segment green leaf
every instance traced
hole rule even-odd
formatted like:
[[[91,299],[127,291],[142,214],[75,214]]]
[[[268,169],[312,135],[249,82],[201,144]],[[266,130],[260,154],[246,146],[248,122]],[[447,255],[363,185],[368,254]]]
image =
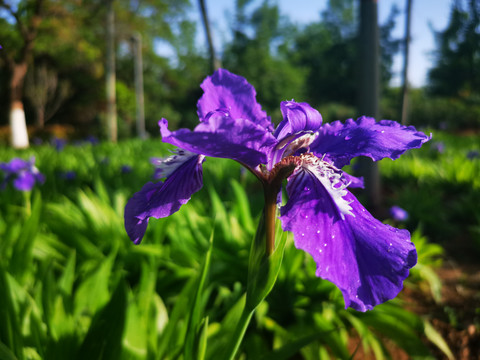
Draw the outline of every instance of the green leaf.
[[[181,318],[188,314],[189,304],[189,299],[195,296],[196,284],[196,280],[193,276],[185,285],[178,297],[173,308],[168,322],[162,333],[160,335],[156,357],[158,359],[164,359],[166,354],[170,354],[177,345],[183,341],[185,334],[185,327],[182,328],[178,325],[181,324]]]
[[[245,307],[246,297],[247,296],[243,295],[230,308],[227,313],[224,317],[218,330],[218,331],[209,337],[209,345],[207,351],[207,358],[210,359],[222,359],[225,352],[225,348],[232,337],[235,330],[242,316],[243,310]]]
[[[64,294],[70,294],[72,293],[73,285],[75,278],[75,269],[76,257],[76,253],[77,252],[73,251],[72,252],[68,259],[63,273],[60,279],[59,280],[59,286],[61,290],[62,290]]]
[[[197,338],[197,333],[200,326],[200,320],[202,309],[203,293],[203,289],[209,269],[213,244],[214,231],[212,231],[209,242],[209,246],[198,282],[196,293],[191,305],[190,311],[190,315],[188,323],[185,343],[184,354],[185,359],[193,359],[195,351],[195,343],[200,342]]]
[[[116,360],[120,358],[122,347],[122,340],[125,323],[127,300],[126,285],[122,279],[117,286],[110,300],[105,307],[98,311],[93,319],[86,336],[81,346],[77,355],[78,360],[89,359]]]
[[[241,224],[243,225],[248,232],[253,232],[254,228],[254,225],[250,209],[250,205],[245,189],[235,179],[231,179],[230,183],[234,192],[236,201],[235,202],[236,206],[240,209],[237,211],[237,215],[240,219]]]
[[[200,325],[199,330],[197,336],[198,342],[196,352],[196,359],[199,360],[204,360],[206,352],[207,346],[208,333],[209,319],[208,317],[205,317]]]
[[[386,303],[379,306],[373,311],[357,315],[366,325],[374,327],[378,332],[397,343],[402,348],[413,358],[431,359],[432,357],[428,349],[419,336],[424,330],[422,320],[417,316],[404,309],[398,307],[391,304]]]
[[[262,216],[259,223],[256,234],[251,246],[249,261],[246,298],[245,306],[228,345],[225,347],[223,359],[233,359],[239,348],[251,319],[256,308],[265,298],[269,294],[273,287],[277,278],[281,265],[285,247],[287,235],[280,228],[280,221],[276,222],[276,248],[270,256],[267,256],[265,250],[265,217]]]
[[[17,360],[17,358],[4,343],[0,341],[0,359],[3,360]]]
[[[27,271],[30,267],[33,257],[33,248],[36,235],[37,235],[42,211],[42,201],[40,193],[39,191],[34,192],[33,206],[31,214],[23,226],[14,246],[12,255],[9,264],[10,272],[16,276],[17,280],[21,279],[25,276]]]
[[[359,337],[362,341],[363,350],[368,356],[370,348],[374,354],[374,358],[378,360],[384,360],[385,356],[380,340],[372,333],[366,324],[365,324],[351,313],[346,311],[343,314],[350,322],[358,333]]]
[[[428,321],[424,321],[425,330],[425,334],[428,339],[434,344],[446,355],[449,360],[453,360],[455,358],[454,357],[448,345],[443,338]]]
[[[270,292],[274,285],[281,267],[286,242],[287,234],[281,230],[280,222],[277,220],[276,229],[276,248],[270,256],[265,255],[265,223],[263,215],[260,220],[256,235],[251,247],[248,272],[247,293],[247,297],[246,308],[253,311],[265,298]]]
[[[304,347],[314,341],[322,338],[326,334],[323,332],[315,332],[315,333],[302,336],[302,337],[298,338],[291,342],[275,350],[268,354],[266,354],[261,358],[264,360],[280,360],[284,359],[286,360],[290,359],[300,351]]]
[[[14,354],[20,359],[23,359],[23,339],[16,311],[14,305],[11,291],[7,277],[7,274],[0,263],[0,320],[0,341]]]
[[[92,274],[82,281],[76,293],[74,302],[75,314],[79,314],[85,312],[93,314],[109,300],[109,292],[108,287],[114,261],[116,254],[113,254],[106,258]]]

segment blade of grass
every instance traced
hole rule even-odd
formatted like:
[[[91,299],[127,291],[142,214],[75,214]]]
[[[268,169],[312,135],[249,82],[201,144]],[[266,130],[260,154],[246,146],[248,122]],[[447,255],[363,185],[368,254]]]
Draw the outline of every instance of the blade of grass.
[[[191,305],[189,321],[188,321],[184,353],[184,359],[193,359],[195,352],[195,343],[198,343],[197,334],[200,323],[200,319],[202,310],[203,290],[206,280],[207,275],[209,270],[213,245],[214,231],[212,230],[209,242],[209,247],[205,257],[205,261],[200,274],[194,299]]]

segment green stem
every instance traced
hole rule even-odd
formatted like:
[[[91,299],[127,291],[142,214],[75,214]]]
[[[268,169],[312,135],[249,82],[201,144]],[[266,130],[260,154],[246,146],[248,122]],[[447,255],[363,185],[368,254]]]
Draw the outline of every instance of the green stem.
[[[255,309],[249,310],[246,305],[243,310],[242,314],[238,322],[234,333],[231,339],[231,341],[227,349],[227,353],[225,359],[233,360],[240,346],[251,319],[254,313]]]
[[[265,209],[264,207],[265,215],[265,220],[266,242],[266,255],[269,256],[274,252],[275,248],[275,233],[276,211],[276,193],[273,191],[271,191],[271,188],[265,187],[264,191],[265,203]]]
[[[31,213],[31,191],[24,191],[23,194],[25,207],[25,211],[26,217],[30,217]]]

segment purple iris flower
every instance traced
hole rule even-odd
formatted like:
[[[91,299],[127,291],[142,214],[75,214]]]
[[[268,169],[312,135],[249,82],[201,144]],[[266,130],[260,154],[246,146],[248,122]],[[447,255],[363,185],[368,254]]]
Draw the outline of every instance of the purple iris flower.
[[[8,163],[0,163],[0,168],[5,174],[4,181],[0,185],[0,189],[4,189],[8,181],[10,181],[13,177],[13,185],[17,190],[22,191],[31,191],[36,182],[43,184],[45,180],[44,175],[40,173],[38,169],[34,166],[35,162],[35,158],[31,157],[29,161],[24,160],[19,158],[14,158]]]
[[[121,172],[122,174],[126,174],[132,172],[132,167],[128,165],[122,165],[121,168]]]
[[[431,149],[432,148],[434,152],[439,153],[444,153],[445,149],[445,144],[443,142],[439,141],[435,142],[434,141],[431,145]]]
[[[75,180],[77,176],[76,172],[72,170],[68,170],[70,171],[63,171],[59,173],[59,177],[63,179],[71,181],[71,180]]]
[[[398,206],[392,206],[390,209],[390,216],[396,221],[402,222],[408,220],[409,216],[408,212],[402,208]]]
[[[468,152],[466,156],[469,160],[473,160],[479,158],[480,158],[480,152],[476,150],[472,150]]]
[[[61,151],[63,150],[67,142],[65,139],[54,137],[51,141],[52,145],[55,147],[56,151],[60,152]]]
[[[418,259],[408,231],[396,229],[377,220],[361,205],[347,188],[363,186],[362,180],[345,173],[340,169],[357,156],[367,156],[376,161],[386,157],[396,159],[408,149],[418,148],[431,138],[413,128],[402,126],[396,122],[384,120],[377,122],[372,118],[366,117],[322,125],[322,116],[306,103],[283,101],[280,105],[283,119],[276,128],[257,102],[255,89],[244,78],[221,69],[205,79],[201,86],[204,92],[197,105],[200,122],[193,131],[186,129],[169,131],[167,120],[162,119],[159,123],[163,141],[181,148],[172,156],[154,162],[157,166],[156,178],[166,179],[155,183],[149,182],[128,201],[125,210],[125,227],[130,238],[137,245],[143,237],[150,217],[161,218],[171,215],[190,199],[203,185],[202,166],[206,156],[232,159],[247,167],[262,183],[264,188],[267,255],[273,251],[276,209],[279,208],[283,230],[293,232],[296,247],[305,251],[313,257],[317,265],[316,275],[334,283],[343,293],[345,306],[364,311],[395,297],[402,288],[404,280]],[[288,181],[286,188],[288,196],[285,205],[281,206],[281,186],[285,177]]]

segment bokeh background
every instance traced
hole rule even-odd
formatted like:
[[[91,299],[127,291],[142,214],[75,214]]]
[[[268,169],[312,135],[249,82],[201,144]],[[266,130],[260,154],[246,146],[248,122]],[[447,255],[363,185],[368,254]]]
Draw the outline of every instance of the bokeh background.
[[[35,157],[35,165],[47,180],[29,192],[19,192],[9,183],[0,193],[0,359],[64,359],[69,357],[107,359],[187,359],[185,349],[192,333],[201,334],[196,353],[216,360],[239,312],[246,285],[248,254],[263,203],[262,185],[235,163],[217,158],[205,161],[204,186],[182,210],[167,219],[152,220],[142,245],[131,245],[122,225],[125,202],[153,176],[152,157],[167,157],[172,147],[161,142],[157,123],[161,117],[168,119],[170,128],[193,127],[197,124],[196,103],[202,93],[199,84],[219,66],[243,76],[256,88],[258,101],[277,124],[281,120],[280,101],[293,99],[308,103],[320,111],[325,122],[363,116],[362,92],[371,91],[362,81],[361,52],[367,45],[359,33],[361,4],[367,0],[292,1],[256,0],[219,1],[207,0],[0,0],[0,162]],[[314,276],[315,265],[310,257],[295,249],[290,234],[281,273],[273,291],[257,311],[237,357],[243,359],[411,359],[480,359],[480,61],[480,0],[378,0],[378,17],[368,21],[378,23],[378,52],[371,58],[378,64],[377,117],[399,121],[433,135],[432,141],[394,161],[380,161],[378,199],[369,209],[385,223],[410,230],[420,258],[399,297],[365,314],[343,309],[341,293],[331,284]],[[12,110],[23,109],[29,145],[13,146]],[[405,210],[409,216],[398,218],[390,210],[395,205]],[[201,310],[201,321],[192,326],[193,311]],[[354,194],[369,205],[369,194],[359,191]],[[356,173],[361,165],[354,162],[346,171]],[[201,280],[202,269],[209,269],[205,284]],[[204,290],[196,298],[200,282]]]

